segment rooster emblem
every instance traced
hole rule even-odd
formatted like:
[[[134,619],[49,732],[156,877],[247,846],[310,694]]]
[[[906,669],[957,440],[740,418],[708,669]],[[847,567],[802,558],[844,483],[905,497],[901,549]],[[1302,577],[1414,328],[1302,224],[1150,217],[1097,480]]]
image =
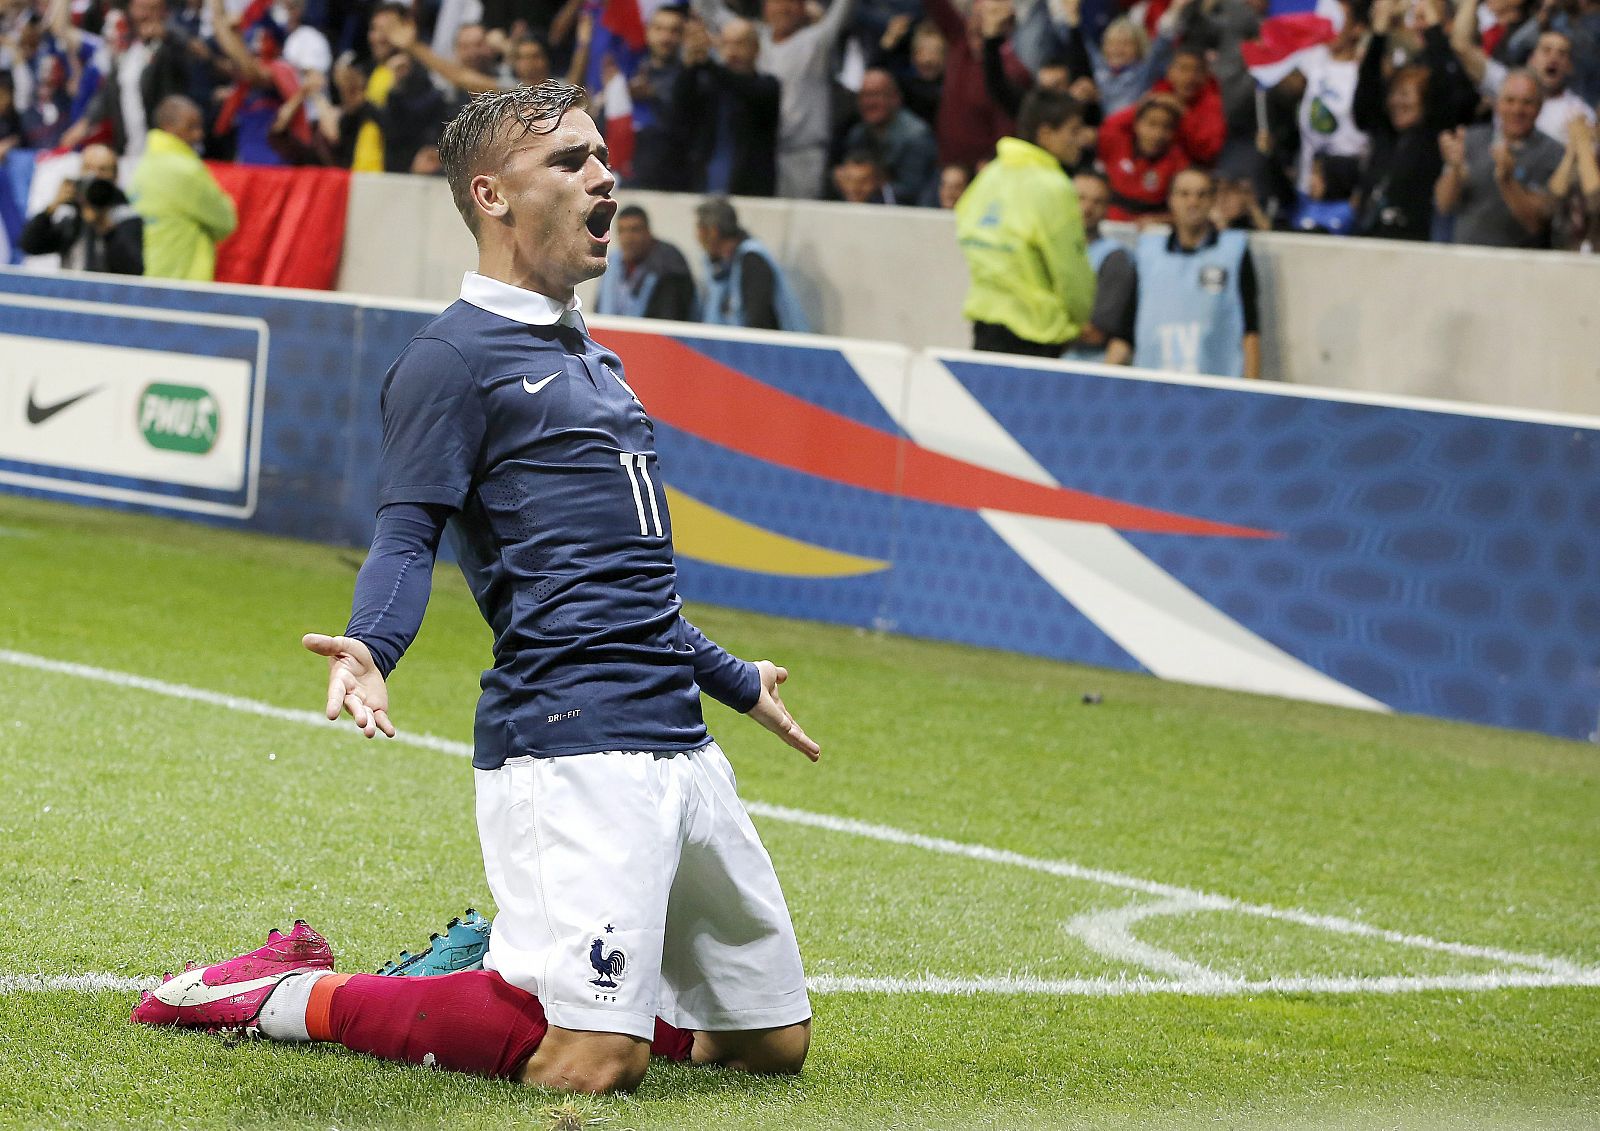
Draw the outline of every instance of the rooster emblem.
[[[621,949],[615,949],[606,954],[602,937],[594,937],[590,950],[589,961],[598,975],[590,984],[605,989],[615,989],[623,975],[626,967],[626,955]]]

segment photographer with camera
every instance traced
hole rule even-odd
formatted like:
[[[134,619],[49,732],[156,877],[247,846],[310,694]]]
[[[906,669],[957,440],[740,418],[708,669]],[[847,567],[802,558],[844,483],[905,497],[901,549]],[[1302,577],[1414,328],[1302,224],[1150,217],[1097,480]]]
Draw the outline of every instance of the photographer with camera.
[[[143,274],[143,223],[116,182],[118,165],[116,155],[108,146],[97,144],[84,148],[80,177],[66,179],[50,205],[27,221],[17,245],[27,255],[60,254],[64,269],[136,275]]]

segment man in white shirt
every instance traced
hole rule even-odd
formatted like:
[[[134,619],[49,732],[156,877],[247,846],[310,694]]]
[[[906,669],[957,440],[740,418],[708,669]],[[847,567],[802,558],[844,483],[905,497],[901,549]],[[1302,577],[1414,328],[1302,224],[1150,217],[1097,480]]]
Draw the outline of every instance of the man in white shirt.
[[[1544,100],[1535,126],[1539,132],[1564,145],[1571,119],[1580,116],[1592,124],[1596,122],[1596,114],[1577,94],[1568,89],[1573,67],[1572,41],[1566,33],[1550,28],[1541,33],[1525,67],[1539,83]],[[1496,99],[1509,71],[1505,65],[1485,54],[1477,41],[1476,30],[1470,17],[1472,5],[1466,4],[1458,13],[1452,30],[1451,43],[1465,70],[1486,97]]]

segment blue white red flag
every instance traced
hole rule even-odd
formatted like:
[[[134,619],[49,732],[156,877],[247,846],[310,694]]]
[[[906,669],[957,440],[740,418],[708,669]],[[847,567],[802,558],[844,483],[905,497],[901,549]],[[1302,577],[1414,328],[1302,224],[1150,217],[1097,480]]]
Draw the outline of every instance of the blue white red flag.
[[[1262,22],[1258,38],[1240,46],[1243,60],[1260,87],[1273,87],[1295,70],[1306,54],[1334,39],[1345,22],[1345,8],[1338,0],[1272,0],[1268,16]]]
[[[635,145],[634,110],[626,75],[619,70],[613,70],[605,83],[602,95],[602,104],[604,116],[604,132],[611,167],[624,179],[631,177]]]

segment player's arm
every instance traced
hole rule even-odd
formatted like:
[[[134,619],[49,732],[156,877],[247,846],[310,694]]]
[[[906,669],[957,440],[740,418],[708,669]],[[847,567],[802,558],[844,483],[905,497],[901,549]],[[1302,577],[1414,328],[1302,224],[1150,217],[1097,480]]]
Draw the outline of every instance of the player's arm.
[[[302,645],[331,661],[327,709],[328,718],[337,720],[342,707],[369,738],[380,730],[391,738],[396,733],[388,717],[387,679],[420,630],[431,589],[432,571],[442,533],[453,508],[397,502],[380,510],[371,548],[357,578],[351,618],[343,636],[332,637],[314,633],[303,636]]]
[[[785,707],[777,689],[789,677],[786,669],[766,660],[751,662],[741,660],[714,643],[680,614],[680,642],[693,652],[692,662],[697,684],[713,698],[734,710],[749,716],[815,762],[820,756],[820,746],[805,733]]]
[[[481,396],[462,357],[448,342],[420,337],[409,344],[386,378],[382,400],[383,440],[380,458],[378,520],[370,553],[358,576],[351,620],[343,636],[307,633],[302,644],[330,661],[327,708],[330,719],[347,710],[365,735],[393,734],[385,681],[420,628],[431,588],[432,568],[446,520],[466,500],[487,428]]]

